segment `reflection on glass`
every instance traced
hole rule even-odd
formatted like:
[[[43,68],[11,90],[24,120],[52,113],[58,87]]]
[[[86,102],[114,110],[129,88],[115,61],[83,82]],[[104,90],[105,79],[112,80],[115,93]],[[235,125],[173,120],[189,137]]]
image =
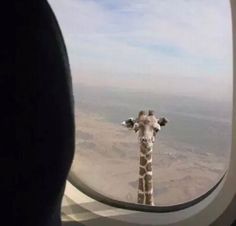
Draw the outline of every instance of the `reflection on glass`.
[[[103,0],[49,0],[57,16],[64,35],[68,50],[72,71],[75,100],[76,122],[76,152],[72,170],[78,177],[82,181],[98,192],[114,199],[133,203],[137,203],[139,178],[140,151],[138,135],[121,125],[121,122],[131,117],[136,118],[140,110],[154,110],[156,118],[166,117],[170,122],[158,133],[152,153],[153,191],[154,204],[159,206],[177,204],[191,200],[201,195],[210,189],[219,179],[226,169],[231,146],[232,72],[232,50],[230,9],[229,2],[224,0],[195,1],[150,0],[121,0],[117,1]]]

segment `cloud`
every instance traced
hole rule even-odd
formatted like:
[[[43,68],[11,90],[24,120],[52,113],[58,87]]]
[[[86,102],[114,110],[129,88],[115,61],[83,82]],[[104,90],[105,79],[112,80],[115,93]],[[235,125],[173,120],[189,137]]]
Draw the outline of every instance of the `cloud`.
[[[103,0],[49,0],[59,20],[67,45],[75,83],[78,79],[92,82],[96,80],[110,84],[115,83],[121,85],[134,83],[136,87],[142,87],[143,82],[148,79],[153,82],[161,81],[168,84],[169,79],[182,88],[186,87],[184,80],[189,77],[201,82],[208,81],[206,87],[213,84],[209,81],[214,81],[218,84],[225,84],[224,88],[229,88],[232,74],[232,48],[230,8],[228,1],[218,0],[180,0],[176,1],[170,0],[137,0],[133,1],[121,0],[117,1]],[[99,75],[99,79],[94,78]],[[192,82],[188,82],[190,87]]]

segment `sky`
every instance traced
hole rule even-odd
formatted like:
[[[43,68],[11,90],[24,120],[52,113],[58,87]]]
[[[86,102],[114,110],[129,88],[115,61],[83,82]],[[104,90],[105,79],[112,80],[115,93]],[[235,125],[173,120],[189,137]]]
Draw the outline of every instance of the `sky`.
[[[78,83],[94,86],[113,86],[131,89],[139,89],[160,92],[216,98],[229,99],[231,95],[232,71],[232,39],[230,6],[228,0],[49,0],[61,27],[68,51],[72,72],[74,85]]]

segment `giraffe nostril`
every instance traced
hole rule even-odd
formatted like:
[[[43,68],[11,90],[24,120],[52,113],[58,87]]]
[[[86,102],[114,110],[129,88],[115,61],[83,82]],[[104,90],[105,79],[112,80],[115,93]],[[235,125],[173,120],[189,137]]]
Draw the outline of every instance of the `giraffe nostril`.
[[[147,142],[149,140],[145,137],[142,137],[141,141],[142,139],[142,142]]]

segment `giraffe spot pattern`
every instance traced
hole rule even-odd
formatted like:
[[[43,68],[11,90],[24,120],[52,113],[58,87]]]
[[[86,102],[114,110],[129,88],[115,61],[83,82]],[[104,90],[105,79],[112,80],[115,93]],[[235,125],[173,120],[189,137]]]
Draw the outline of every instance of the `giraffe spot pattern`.
[[[153,201],[152,194],[146,194],[146,204],[151,205],[153,205]]]
[[[140,178],[139,181],[139,190],[144,191],[144,183],[142,178]]]
[[[141,153],[145,155],[146,154],[146,150],[142,148],[140,149]]]
[[[146,170],[148,171],[152,171],[152,167],[151,163],[148,163],[146,166]]]
[[[147,154],[146,157],[147,160],[151,160],[152,157],[151,154]]]
[[[142,167],[140,167],[139,170],[139,175],[142,176],[145,174],[146,170]]]
[[[138,197],[138,203],[143,204],[144,204],[144,200],[145,196],[144,194],[140,194],[139,192]]]
[[[142,146],[140,148],[140,152],[145,155],[152,153],[152,149],[148,149]]]
[[[153,198],[153,191],[152,172],[152,149],[149,149],[145,148],[141,143],[140,148],[140,160],[139,177],[140,175],[139,182],[138,199],[138,203],[142,204],[153,205],[154,205]]]
[[[151,181],[152,179],[152,175],[148,174],[147,173],[144,177],[145,180],[147,181]]]
[[[140,160],[140,164],[143,166],[145,166],[147,162],[148,161],[144,158],[146,157],[141,157]]]
[[[152,183],[150,182],[146,182],[145,185],[145,190],[146,192],[150,192],[152,189]]]

